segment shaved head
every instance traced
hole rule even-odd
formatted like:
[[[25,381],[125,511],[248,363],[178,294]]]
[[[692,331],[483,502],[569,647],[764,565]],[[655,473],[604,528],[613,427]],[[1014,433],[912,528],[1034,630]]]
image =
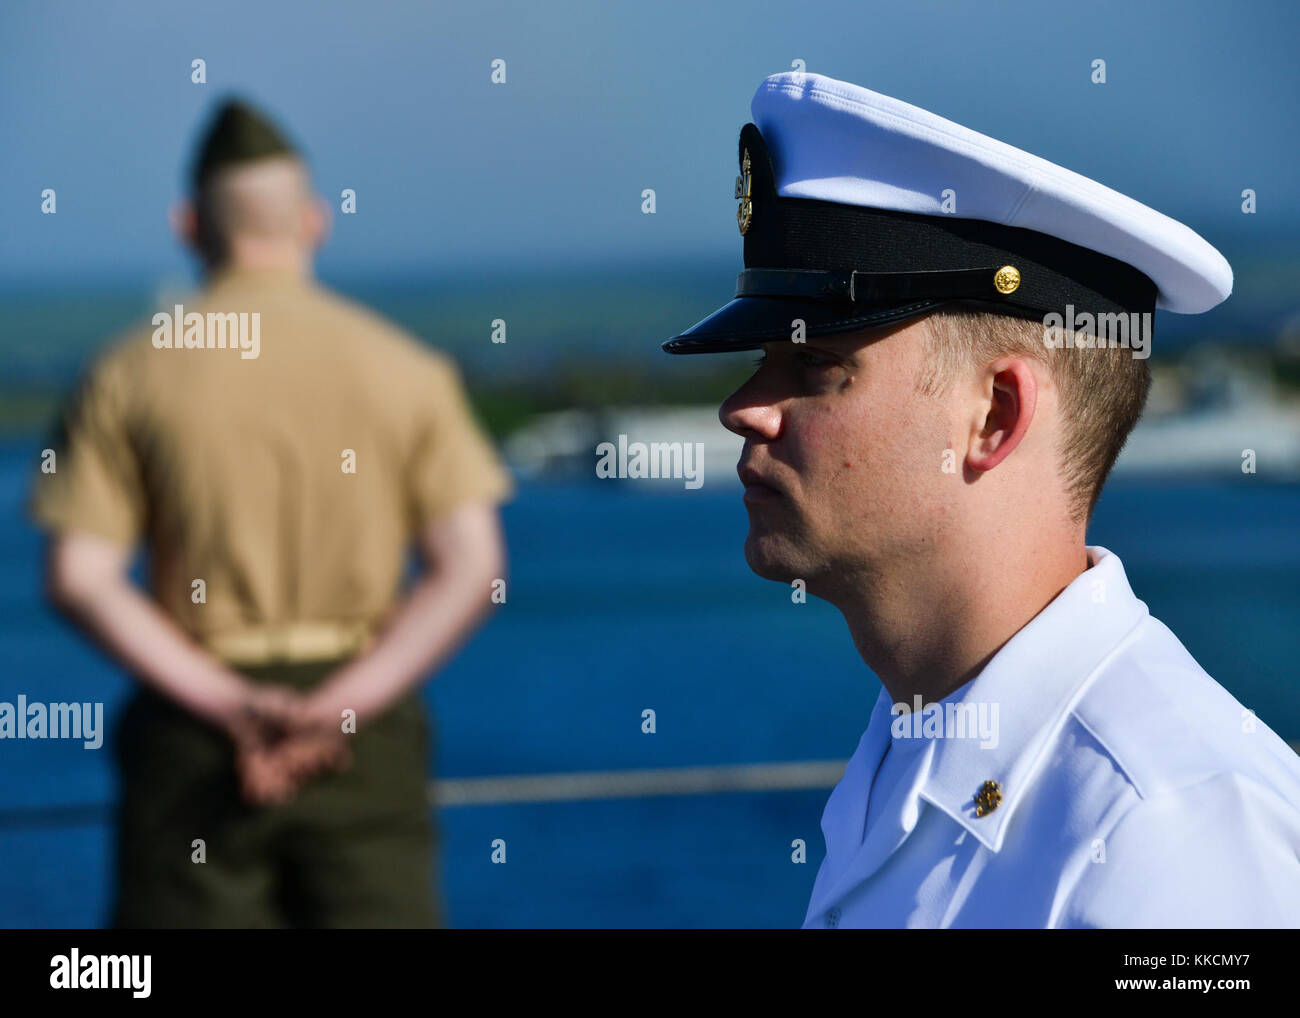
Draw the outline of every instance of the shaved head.
[[[196,241],[209,262],[225,262],[233,249],[247,243],[310,248],[318,239],[313,227],[316,210],[315,196],[307,169],[298,158],[286,154],[222,168],[206,178],[195,197]]]

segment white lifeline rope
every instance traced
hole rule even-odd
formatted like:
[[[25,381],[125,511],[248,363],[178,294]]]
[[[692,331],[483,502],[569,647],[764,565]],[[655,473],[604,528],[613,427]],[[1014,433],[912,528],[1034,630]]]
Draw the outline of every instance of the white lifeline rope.
[[[828,760],[635,770],[601,771],[435,780],[428,785],[429,801],[439,807],[473,806],[512,803],[565,801],[831,788],[842,778],[847,760]],[[1300,755],[1300,742],[1291,742],[1290,747]]]
[[[572,800],[581,800],[828,788],[836,784],[843,775],[846,760],[832,760],[634,770],[604,771],[437,780],[429,783],[430,801],[441,807]]]

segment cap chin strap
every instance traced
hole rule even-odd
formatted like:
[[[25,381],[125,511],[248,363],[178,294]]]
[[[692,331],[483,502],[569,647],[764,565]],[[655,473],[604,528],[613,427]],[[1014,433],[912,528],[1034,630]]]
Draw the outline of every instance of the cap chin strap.
[[[786,297],[812,299],[834,298],[856,302],[927,299],[974,299],[1006,301],[1008,296],[997,288],[994,281],[999,269],[998,265],[981,268],[882,273],[876,272],[755,268],[742,270],[737,279],[736,297]]]

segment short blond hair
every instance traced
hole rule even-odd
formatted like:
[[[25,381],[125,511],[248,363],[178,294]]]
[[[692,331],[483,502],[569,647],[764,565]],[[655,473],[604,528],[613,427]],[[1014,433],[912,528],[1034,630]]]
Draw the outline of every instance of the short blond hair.
[[[927,316],[929,347],[926,365],[916,382],[920,392],[937,396],[949,390],[959,371],[983,366],[1005,355],[1035,358],[1047,368],[1059,391],[1064,440],[1060,449],[1060,471],[1067,490],[1071,519],[1085,523],[1090,519],[1106,479],[1145,406],[1151,379],[1148,363],[1122,347],[1082,347],[1069,343],[1046,344],[1044,322],[958,308],[943,308]]]

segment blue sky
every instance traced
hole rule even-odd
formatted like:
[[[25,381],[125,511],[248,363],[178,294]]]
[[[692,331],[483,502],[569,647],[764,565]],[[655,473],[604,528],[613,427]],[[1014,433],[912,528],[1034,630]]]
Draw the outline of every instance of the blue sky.
[[[1272,247],[1294,256],[1300,217],[1300,78],[1295,59],[1300,5],[1285,3],[1002,2],[830,3],[701,2],[625,3],[292,3],[237,0],[199,6],[149,1],[126,4],[21,0],[0,12],[0,187],[7,205],[0,240],[0,285],[67,285],[177,275],[189,264],[170,238],[165,213],[180,192],[190,144],[213,101],[232,90],[260,102],[284,121],[309,152],[320,189],[335,200],[344,186],[358,191],[358,215],[341,217],[320,265],[325,275],[371,277],[702,258],[740,258],[731,196],[737,134],[759,80],[801,58],[809,70],[844,78],[924,107],[1098,179],[1188,223],[1224,247]],[[1242,216],[1239,193],[1248,186],[1258,192],[1259,214]],[[40,191],[57,189],[58,215],[40,215]],[[1092,59],[1106,59],[1108,83],[1094,86],[1089,79]],[[640,214],[641,190],[657,190],[657,215]],[[206,59],[208,84],[190,83],[190,61]],[[492,59],[506,59],[507,84],[490,82]]]

